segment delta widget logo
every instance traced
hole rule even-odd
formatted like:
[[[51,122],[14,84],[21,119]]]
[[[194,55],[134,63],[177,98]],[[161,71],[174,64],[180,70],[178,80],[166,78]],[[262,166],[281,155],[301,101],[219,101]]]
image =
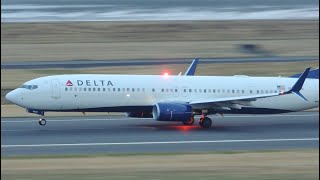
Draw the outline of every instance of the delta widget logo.
[[[66,84],[66,86],[73,86],[73,84],[69,79]]]

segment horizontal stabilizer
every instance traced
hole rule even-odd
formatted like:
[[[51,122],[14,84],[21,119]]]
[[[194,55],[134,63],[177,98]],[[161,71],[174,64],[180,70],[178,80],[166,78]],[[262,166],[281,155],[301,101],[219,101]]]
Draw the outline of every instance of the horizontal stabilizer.
[[[319,79],[319,67],[315,69],[310,71],[307,77],[307,78],[314,79]],[[300,73],[298,74],[296,74],[289,77],[295,78],[299,78],[302,74]]]
[[[299,78],[292,88],[288,91],[283,94],[288,94],[293,93],[297,95],[303,99],[307,101],[307,99],[300,93],[300,89],[301,90],[304,83],[308,75],[311,68],[307,68],[300,76]]]

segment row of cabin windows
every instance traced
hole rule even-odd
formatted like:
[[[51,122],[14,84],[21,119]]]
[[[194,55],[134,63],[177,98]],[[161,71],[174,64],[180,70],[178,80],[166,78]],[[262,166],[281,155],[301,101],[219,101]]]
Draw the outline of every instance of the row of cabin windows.
[[[83,87],[85,88],[80,87],[76,88],[78,87],[65,87],[65,91],[100,91],[107,92],[105,91],[110,92],[122,92],[120,91],[125,92],[145,92],[145,88],[140,88],[142,89],[138,88],[99,88]]]
[[[103,88],[99,88],[83,87],[85,88],[79,87],[65,87],[65,91],[101,91],[106,92],[104,91],[111,92],[145,92],[145,88]],[[245,92],[245,90],[237,90],[213,89],[183,89],[183,92],[186,93],[210,93],[235,93],[240,94],[240,93],[244,94]],[[276,91],[270,90],[258,90],[254,91],[258,94],[271,93],[276,93],[279,91],[275,90]],[[161,89],[161,92],[178,92],[178,89]],[[252,94],[253,92],[253,90],[249,90],[249,93]],[[152,92],[156,92],[156,88],[155,90],[153,87]]]

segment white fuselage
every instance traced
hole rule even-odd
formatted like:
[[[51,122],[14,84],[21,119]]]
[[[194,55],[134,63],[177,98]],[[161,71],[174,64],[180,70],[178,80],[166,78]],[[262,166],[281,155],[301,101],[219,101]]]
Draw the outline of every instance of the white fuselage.
[[[6,98],[18,105],[28,109],[48,111],[96,111],[115,112],[144,111],[144,108],[151,107],[158,102],[164,101],[189,102],[195,100],[202,100],[226,97],[236,97],[260,94],[265,94],[288,90],[293,86],[297,79],[295,78],[269,77],[225,76],[179,76],[147,75],[108,75],[82,74],[80,75],[62,75],[50,76],[39,78],[26,82],[24,88],[18,88],[8,94]],[[293,111],[299,111],[312,108],[319,106],[319,84],[318,79],[306,79],[301,92],[309,101],[305,101],[294,94],[290,94],[260,99],[253,101],[249,108],[254,109],[263,109]],[[37,85],[37,88],[25,88],[29,85]]]

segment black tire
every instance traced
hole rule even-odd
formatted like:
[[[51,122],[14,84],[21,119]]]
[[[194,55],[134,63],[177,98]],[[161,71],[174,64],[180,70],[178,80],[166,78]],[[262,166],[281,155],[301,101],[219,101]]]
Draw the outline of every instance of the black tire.
[[[39,125],[44,126],[46,125],[46,120],[44,119],[40,119],[39,121]]]
[[[210,128],[212,124],[212,120],[210,118],[206,117],[204,119],[200,119],[199,124],[201,127],[206,128]]]
[[[194,117],[192,117],[187,121],[186,121],[181,122],[185,125],[189,126],[194,124]]]

